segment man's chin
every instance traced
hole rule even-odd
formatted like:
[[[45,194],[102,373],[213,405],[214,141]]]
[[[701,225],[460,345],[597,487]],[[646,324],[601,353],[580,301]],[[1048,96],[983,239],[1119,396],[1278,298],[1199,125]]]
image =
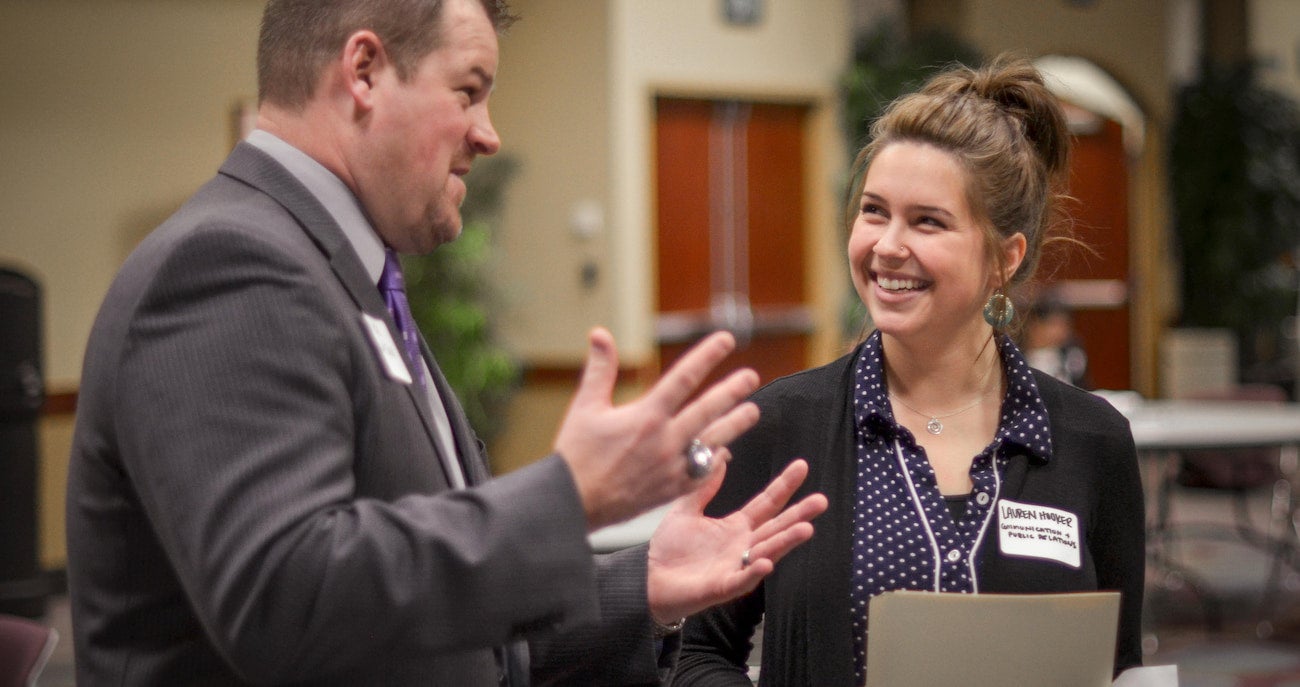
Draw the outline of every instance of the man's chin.
[[[456,240],[461,234],[463,230],[463,223],[458,213],[452,222],[440,222],[434,225],[431,230],[429,235],[431,243],[420,252],[425,253],[433,251],[439,246]]]

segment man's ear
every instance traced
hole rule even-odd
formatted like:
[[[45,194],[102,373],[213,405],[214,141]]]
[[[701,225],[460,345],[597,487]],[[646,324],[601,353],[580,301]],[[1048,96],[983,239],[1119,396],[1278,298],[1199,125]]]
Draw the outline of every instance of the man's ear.
[[[339,66],[349,93],[358,109],[368,112],[374,105],[374,90],[379,74],[388,66],[388,59],[382,41],[370,30],[361,30],[350,35],[345,45]]]

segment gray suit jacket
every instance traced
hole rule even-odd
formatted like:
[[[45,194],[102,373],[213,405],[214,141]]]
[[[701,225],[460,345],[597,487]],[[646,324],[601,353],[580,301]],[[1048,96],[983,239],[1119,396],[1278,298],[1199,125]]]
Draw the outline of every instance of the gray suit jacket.
[[[520,638],[534,638],[532,665],[535,680],[628,683],[655,682],[659,677],[645,602],[645,550],[634,550],[596,561],[587,544],[583,513],[570,472],[557,455],[490,482],[481,447],[427,350],[471,488],[453,492],[437,451],[427,401],[418,390],[388,378],[361,318],[364,312],[387,323],[394,340],[399,340],[381,297],[345,237],[321,205],[286,170],[256,148],[241,143],[213,179],[134,251],[111,286],[91,334],[83,374],[68,490],[68,565],[79,685],[263,684],[497,685],[503,652],[527,666]]]

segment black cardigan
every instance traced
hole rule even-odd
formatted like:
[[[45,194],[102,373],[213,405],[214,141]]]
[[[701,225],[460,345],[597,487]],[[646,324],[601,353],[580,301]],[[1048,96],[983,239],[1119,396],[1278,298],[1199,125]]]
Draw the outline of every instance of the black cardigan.
[[[751,685],[745,674],[754,626],[765,617],[760,682],[769,685],[850,685],[854,683],[853,636],[850,597],[853,501],[857,473],[851,396],[854,352],[830,364],[776,380],[753,395],[763,414],[758,425],[731,445],[733,456],[724,485],[707,510],[714,515],[730,513],[755,494],[790,461],[803,456],[811,468],[800,495],[821,491],[831,503],[828,511],[815,521],[814,539],[789,554],[754,592],[689,619],[673,685]],[[996,528],[989,528],[981,545],[980,590],[992,593],[1040,593],[1107,589],[1122,592],[1115,672],[1141,664],[1140,632],[1145,560],[1144,503],[1135,448],[1127,420],[1105,401],[1035,370],[1036,381],[1048,412],[1054,452],[1049,462],[1011,454],[1000,497],[1020,502],[1050,506],[1079,514],[1084,541],[1080,569],[1035,559],[1003,557],[999,552]]]

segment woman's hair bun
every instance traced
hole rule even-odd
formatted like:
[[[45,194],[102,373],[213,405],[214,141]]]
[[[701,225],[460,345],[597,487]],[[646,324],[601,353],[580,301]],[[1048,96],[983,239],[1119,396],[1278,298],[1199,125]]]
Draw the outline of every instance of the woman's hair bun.
[[[1037,152],[1049,175],[1054,178],[1066,171],[1070,144],[1068,131],[1058,100],[1045,85],[1042,75],[1030,61],[1022,57],[1004,53],[981,68],[969,72],[969,88],[971,92],[996,103],[1006,112],[1020,123],[1022,131]]]

